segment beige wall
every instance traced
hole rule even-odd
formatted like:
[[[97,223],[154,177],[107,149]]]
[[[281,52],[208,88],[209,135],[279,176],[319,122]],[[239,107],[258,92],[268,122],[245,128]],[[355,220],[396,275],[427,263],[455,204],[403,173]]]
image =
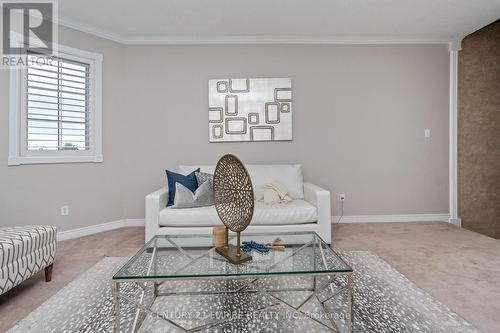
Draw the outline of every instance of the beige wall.
[[[62,230],[70,229],[122,219],[123,213],[121,196],[122,176],[122,138],[121,123],[116,121],[121,115],[122,109],[124,65],[122,45],[64,28],[60,28],[59,43],[66,45],[103,54],[103,126],[103,153],[105,157],[104,163],[98,164],[83,163],[75,164],[7,166],[8,146],[9,78],[8,71],[0,69],[0,218],[0,226],[44,223],[56,225]],[[60,205],[70,205],[70,216],[60,216]]]
[[[500,21],[497,22],[475,32],[464,39],[462,45],[462,50],[459,54],[459,87],[458,140],[458,193],[459,215],[462,219],[462,227],[496,238],[500,238],[500,98]]]
[[[129,138],[127,142],[133,152],[126,161],[130,191],[125,191],[124,208],[127,216],[138,217],[143,215],[142,196],[164,183],[163,168],[174,168],[179,163],[214,163],[223,154],[231,151],[250,163],[303,163],[306,179],[332,191],[334,207],[338,207],[338,193],[346,193],[345,213],[349,215],[448,213],[448,51],[445,45],[411,46],[330,45],[274,46],[233,46],[131,46],[127,52],[129,76],[128,93],[132,97],[128,104],[128,111],[134,114],[125,124]],[[293,141],[269,143],[208,143],[207,124],[207,80],[220,77],[292,77],[294,94]],[[432,129],[432,139],[424,139],[424,128]]]
[[[164,168],[175,168],[180,163],[215,163],[222,154],[232,152],[248,163],[303,163],[306,179],[332,191],[332,202],[338,214],[338,193],[346,193],[345,215],[406,214],[448,213],[448,51],[445,45],[219,45],[193,46],[120,46],[63,29],[62,40],[74,46],[104,53],[104,164],[7,167],[7,74],[0,72],[2,117],[0,121],[2,140],[0,152],[5,162],[0,168],[0,192],[2,224],[53,223],[67,229],[122,218],[139,218],[144,216],[144,195],[165,184]],[[268,143],[208,143],[207,79],[219,77],[292,77],[294,96],[293,141]],[[59,217],[59,205],[70,203],[71,215],[66,218]],[[424,128],[432,129],[432,138],[424,139]],[[63,185],[39,179],[60,180]]]

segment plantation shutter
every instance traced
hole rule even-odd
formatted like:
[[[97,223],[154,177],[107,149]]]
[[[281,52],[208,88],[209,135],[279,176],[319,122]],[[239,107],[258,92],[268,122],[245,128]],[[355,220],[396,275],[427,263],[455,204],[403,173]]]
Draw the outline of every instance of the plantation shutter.
[[[90,108],[89,92],[90,76],[90,65],[85,63],[62,58],[54,58],[50,64],[30,63],[27,69],[27,89],[26,93],[27,99],[27,150],[31,151],[38,150],[90,150],[89,124]]]

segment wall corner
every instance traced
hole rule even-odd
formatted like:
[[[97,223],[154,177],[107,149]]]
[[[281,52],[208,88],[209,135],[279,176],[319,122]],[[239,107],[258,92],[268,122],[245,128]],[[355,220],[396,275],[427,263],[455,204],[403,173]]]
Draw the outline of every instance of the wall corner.
[[[449,46],[449,51],[452,52],[456,52],[461,50],[462,48],[462,43],[463,37],[458,37],[450,40],[448,44]]]

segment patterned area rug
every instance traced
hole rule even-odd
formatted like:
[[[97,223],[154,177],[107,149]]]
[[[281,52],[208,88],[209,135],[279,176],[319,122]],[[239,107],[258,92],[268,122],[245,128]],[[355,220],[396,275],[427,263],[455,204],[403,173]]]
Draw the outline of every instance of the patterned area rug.
[[[415,285],[380,258],[371,252],[362,251],[342,252],[343,257],[354,268],[354,332],[380,332],[437,333],[442,332],[467,333],[480,332],[469,323]],[[112,332],[113,325],[111,287],[110,279],[113,274],[128,258],[106,257],[78,278],[65,287],[9,330],[8,333],[33,332]],[[287,332],[291,331],[316,332],[326,331],[322,327],[308,326],[310,321],[300,320],[291,323],[281,319],[277,324],[271,325],[268,320],[232,323],[221,328],[212,328],[206,332]],[[188,309],[194,305],[203,306],[208,301],[212,307],[228,301],[227,295],[223,300],[211,298],[207,300],[194,299],[184,296],[177,301],[170,300],[168,311],[179,310],[184,306]],[[140,332],[177,332],[173,326],[158,326],[157,319],[147,317]],[[261,298],[247,298],[235,300],[239,304],[243,302],[250,307],[267,301]],[[134,314],[129,311],[128,320],[133,322]],[[154,307],[163,307],[168,305],[155,303]]]

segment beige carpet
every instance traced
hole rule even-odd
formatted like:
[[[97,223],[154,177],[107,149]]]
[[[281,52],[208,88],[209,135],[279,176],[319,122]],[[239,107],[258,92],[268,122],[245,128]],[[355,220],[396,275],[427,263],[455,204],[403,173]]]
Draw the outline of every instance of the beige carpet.
[[[343,249],[372,250],[413,282],[477,327],[485,332],[498,333],[500,329],[500,241],[442,222],[420,222],[416,223],[393,223],[347,224],[335,225],[333,231],[333,243],[335,248]]]
[[[333,237],[334,248],[342,249],[373,250],[411,280],[463,317],[485,332],[498,332],[500,328],[500,265],[500,240],[496,240],[443,223],[420,223],[409,223],[342,224],[334,226]],[[34,309],[64,286],[89,268],[104,256],[131,256],[143,243],[143,228],[128,228],[103,233],[60,243],[52,283],[45,283],[41,273],[0,297],[0,332],[3,332]]]

